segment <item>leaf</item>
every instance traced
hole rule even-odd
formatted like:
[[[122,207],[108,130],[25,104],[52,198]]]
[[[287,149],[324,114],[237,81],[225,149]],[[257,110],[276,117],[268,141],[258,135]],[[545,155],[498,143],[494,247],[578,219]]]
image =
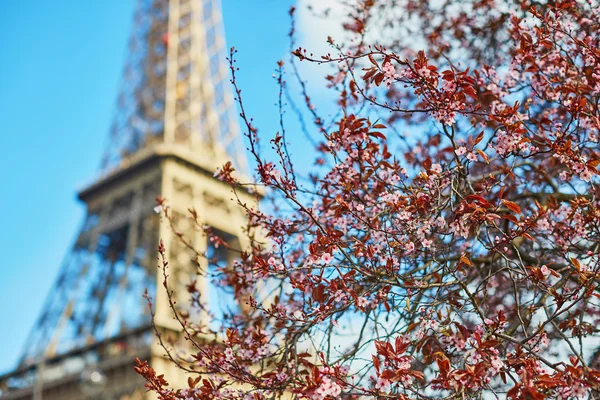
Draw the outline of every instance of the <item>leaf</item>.
[[[463,92],[475,100],[479,99],[478,98],[477,93],[473,87],[471,86],[467,86],[463,88]]]
[[[313,289],[312,294],[313,300],[314,298],[317,302],[321,303],[325,300],[325,296],[324,291],[325,293],[325,287],[322,285],[318,285]]]
[[[405,333],[407,334],[414,330],[418,325],[419,327],[419,323],[411,323],[407,328]]]
[[[442,78],[443,80],[452,81],[454,80],[454,72],[450,70],[446,70],[442,72]]]
[[[600,165],[600,159],[595,159],[587,162],[587,166],[591,168],[595,168],[599,166],[597,165]]]
[[[383,140],[386,140],[386,136],[380,132],[369,132],[369,135],[375,137],[379,138]]]
[[[403,340],[402,336],[397,336],[395,341],[396,353],[397,355],[404,353],[405,351],[408,347],[410,343],[405,343]]]
[[[575,366],[578,364],[579,360],[579,358],[572,355],[569,358],[572,365]]]
[[[476,145],[482,140],[484,136],[484,132],[482,130],[475,139],[474,141],[474,145]]]
[[[374,343],[378,354],[383,355],[381,356],[387,357],[388,355],[387,343],[383,341],[376,340]]]
[[[420,380],[424,380],[424,374],[422,372],[415,370],[410,370],[409,373],[411,375],[417,379]]]
[[[377,73],[377,69],[373,68],[369,68],[363,77],[363,80],[368,81],[371,77]],[[350,81],[353,82],[355,81]]]
[[[481,155],[484,160],[488,165],[489,163],[489,158],[482,150],[478,149],[476,149],[476,152],[480,155]]]
[[[502,199],[504,194],[505,188],[506,187],[501,187],[501,188],[498,195],[500,199]]]
[[[514,202],[507,200],[503,199],[501,200],[504,205],[512,211],[518,214],[522,213],[521,212],[521,209],[519,205]]]
[[[493,207],[494,205],[489,202],[483,197],[481,195],[475,194],[471,194],[473,195],[470,195],[465,198],[466,200],[470,200],[478,202],[482,207],[489,208]]]
[[[383,379],[390,380],[390,381],[394,379],[396,376],[395,372],[391,370],[388,369],[388,370],[383,371],[380,376]]]
[[[579,272],[581,271],[581,267],[580,263],[577,259],[573,258],[571,258],[571,262],[573,263],[575,267]]]
[[[374,355],[372,355],[372,359],[374,367],[375,367],[376,371],[379,371],[380,367],[380,362],[378,358]]]
[[[370,54],[368,54],[368,58],[371,63],[376,66],[378,66],[378,65],[374,57]]]
[[[436,352],[436,362],[440,371],[441,375],[444,376],[450,371],[450,363],[448,358],[442,353],[438,352],[437,354]]]
[[[463,254],[463,256],[462,254],[459,261],[461,264],[465,264],[469,266],[473,266],[473,264],[467,256]]]
[[[521,235],[521,236],[526,238],[532,241],[535,241],[535,239],[529,234],[525,232],[524,231]]]

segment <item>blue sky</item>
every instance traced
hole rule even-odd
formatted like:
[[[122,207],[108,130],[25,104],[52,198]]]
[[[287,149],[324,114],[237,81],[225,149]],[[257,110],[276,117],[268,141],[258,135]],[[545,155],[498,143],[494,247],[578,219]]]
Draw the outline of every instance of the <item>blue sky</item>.
[[[0,47],[0,152],[0,208],[2,212],[0,282],[0,373],[13,367],[20,353],[23,343],[39,312],[86,210],[76,199],[76,190],[95,176],[110,124],[131,24],[135,0],[74,1],[19,0],[15,2],[1,2]],[[287,13],[292,0],[222,0],[227,43],[239,49],[240,80],[249,112],[267,135],[277,131],[276,85],[272,76],[276,61],[286,55],[289,21]],[[319,34],[324,38],[330,33],[302,17],[301,26],[308,40]]]

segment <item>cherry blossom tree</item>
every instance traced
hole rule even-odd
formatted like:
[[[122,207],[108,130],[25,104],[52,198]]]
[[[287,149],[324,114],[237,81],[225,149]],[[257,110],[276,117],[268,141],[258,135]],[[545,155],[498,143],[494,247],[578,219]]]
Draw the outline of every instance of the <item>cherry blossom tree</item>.
[[[265,150],[242,98],[232,49],[230,56],[232,79],[245,128],[248,150],[256,166],[256,183],[242,180],[228,163],[215,174],[238,191],[265,193],[260,211],[247,203],[249,248],[236,249],[208,230],[210,239],[236,253],[238,259],[210,278],[231,289],[244,312],[221,317],[219,334],[207,341],[210,329],[172,307],[192,348],[180,356],[165,345],[174,363],[190,373],[189,388],[173,388],[146,363],[139,361],[137,369],[160,399],[330,399],[347,398],[418,399],[447,398],[574,399],[593,398],[600,384],[599,346],[600,203],[598,185],[600,118],[600,6],[596,1],[472,0],[348,0],[344,24],[346,38],[329,38],[330,54],[313,55],[309,49],[296,48],[292,8],[291,60],[279,63],[276,76],[280,85],[281,128]],[[303,63],[312,63],[328,73],[327,83],[337,114],[321,113],[311,99],[310,89],[300,73]],[[304,118],[297,132],[286,131],[282,110],[293,101],[285,78],[297,78]],[[306,174],[296,168],[287,145],[304,134],[315,146],[314,168]],[[190,287],[191,305],[202,305],[202,294]],[[171,219],[167,201],[159,199],[165,219]],[[164,248],[160,248],[164,271],[168,269]],[[203,229],[192,210],[189,218]]]

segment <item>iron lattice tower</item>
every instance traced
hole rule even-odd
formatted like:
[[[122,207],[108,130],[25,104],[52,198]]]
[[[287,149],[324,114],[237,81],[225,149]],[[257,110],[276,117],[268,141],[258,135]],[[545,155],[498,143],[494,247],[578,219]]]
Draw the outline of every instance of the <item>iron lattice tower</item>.
[[[87,207],[87,216],[40,315],[26,343],[22,357],[16,370],[0,378],[0,397],[7,399],[147,399],[141,378],[132,371],[133,357],[148,360],[176,383],[186,379],[167,362],[151,331],[149,311],[142,294],[146,288],[154,298],[157,326],[161,329],[175,331],[164,290],[155,290],[163,279],[157,273],[156,248],[160,237],[169,251],[175,285],[188,285],[196,269],[191,254],[173,236],[168,224],[161,224],[153,209],[156,196],[166,197],[178,223],[177,230],[192,238],[200,251],[212,251],[204,233],[196,232],[185,216],[188,208],[194,207],[203,222],[221,232],[231,240],[242,241],[241,229],[245,221],[244,212],[232,201],[230,188],[212,177],[216,168],[231,159],[239,170],[245,171],[246,165],[236,124],[235,109],[230,91],[219,0],[139,0],[115,115],[100,170],[100,177],[78,194]],[[208,294],[214,290],[205,279],[198,282]],[[88,388],[95,381],[103,384],[101,393]],[[208,299],[209,307],[220,307],[217,299]],[[248,195],[247,203],[255,200]]]

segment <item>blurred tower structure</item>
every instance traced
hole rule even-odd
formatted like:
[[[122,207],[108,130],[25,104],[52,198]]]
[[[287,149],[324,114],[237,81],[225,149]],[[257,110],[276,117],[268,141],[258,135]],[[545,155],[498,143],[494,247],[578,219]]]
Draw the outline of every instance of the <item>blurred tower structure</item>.
[[[241,230],[246,221],[244,212],[233,202],[230,188],[213,177],[214,170],[230,159],[243,174],[246,167],[237,127],[233,101],[230,91],[219,0],[139,0],[120,94],[99,178],[77,195],[87,205],[87,215],[45,304],[43,311],[31,332],[16,370],[0,378],[0,398],[46,400],[94,399],[115,400],[152,398],[143,387],[143,381],[132,369],[134,357],[146,360],[175,384],[188,379],[166,360],[152,330],[150,315],[143,293],[147,289],[153,300],[157,328],[167,334],[177,331],[163,290],[156,250],[159,238],[163,239],[169,255],[173,285],[187,285],[194,279],[197,266],[192,260],[193,256],[174,236],[167,223],[159,224],[159,217],[153,210],[157,195],[167,198],[180,231],[194,240],[198,250],[222,257],[185,217],[188,208],[195,207],[202,221],[233,241],[242,239]],[[211,293],[210,282],[199,280],[204,292]],[[256,201],[248,194],[241,194],[245,203]],[[209,307],[219,307],[218,299],[209,299]]]

